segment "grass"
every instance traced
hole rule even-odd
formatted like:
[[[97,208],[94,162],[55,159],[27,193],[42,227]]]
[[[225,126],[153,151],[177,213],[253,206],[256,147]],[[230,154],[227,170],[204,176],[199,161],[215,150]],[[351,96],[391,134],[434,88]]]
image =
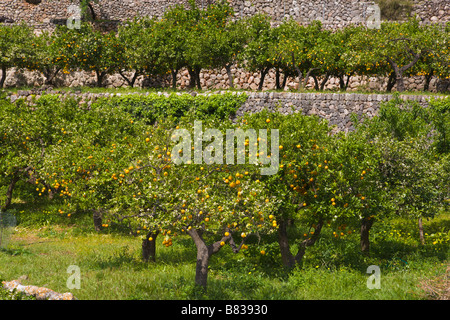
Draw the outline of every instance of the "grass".
[[[162,92],[166,92],[170,93],[175,92],[189,92],[193,91],[199,93],[204,93],[206,92],[211,93],[223,91],[245,92],[249,92],[249,90],[243,89],[204,89],[200,90],[196,88],[178,89],[174,90],[168,87],[160,88],[123,87],[117,88],[95,87],[83,86],[78,87],[56,87],[53,89],[62,92],[66,92],[97,93],[95,94],[104,93],[119,93],[124,94],[131,93]],[[313,88],[309,89],[297,90],[291,89],[286,92],[302,93],[310,92],[323,93],[339,93],[343,94],[347,93],[366,94],[393,94],[397,91],[388,92],[381,90],[367,90],[363,89],[342,91],[338,89],[330,90],[315,90]],[[447,96],[450,94],[437,92],[423,91],[413,91],[407,90],[400,93],[403,95],[414,95],[437,96]],[[15,94],[20,90],[32,90],[37,88],[28,86],[26,87],[12,87],[4,88],[3,91]],[[280,89],[264,89],[264,92],[285,92],[287,91]]]
[[[212,299],[223,300],[295,300],[322,299],[352,300],[371,299],[390,300],[427,299],[427,293],[420,285],[424,280],[442,276],[448,265],[449,241],[446,237],[449,233],[449,213],[425,223],[427,245],[419,247],[417,234],[401,219],[375,224],[372,233],[372,256],[366,257],[359,254],[357,232],[337,238],[333,237],[333,227],[326,228],[320,241],[307,251],[302,268],[287,271],[281,267],[276,245],[266,245],[266,255],[252,254],[259,251],[256,244],[244,253],[233,254],[230,248],[225,247],[211,259],[207,293],[199,293],[194,286],[196,251],[191,239],[182,236],[174,239],[174,246],[167,248],[157,241],[157,263],[144,263],[141,259],[140,240],[127,235],[108,230],[98,233],[93,230],[90,214],[81,214],[70,219],[54,213],[56,209],[42,203],[27,207],[25,203],[15,202],[15,208],[19,224],[7,250],[0,251],[0,278],[9,281],[25,275],[29,278],[22,284],[44,286],[61,293],[70,291],[80,300],[171,300]],[[367,289],[367,283],[369,276],[366,272],[368,266],[373,264],[381,267],[381,289]],[[67,289],[67,282],[70,275],[66,272],[70,265],[79,266],[81,273],[80,289]],[[442,243],[432,243],[439,231]]]

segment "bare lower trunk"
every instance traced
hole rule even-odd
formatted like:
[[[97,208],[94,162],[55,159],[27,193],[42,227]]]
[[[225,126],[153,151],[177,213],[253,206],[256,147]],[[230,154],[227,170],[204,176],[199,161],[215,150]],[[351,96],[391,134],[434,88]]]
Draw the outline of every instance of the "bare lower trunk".
[[[208,246],[202,237],[202,230],[191,229],[186,232],[191,236],[196,246],[197,250],[196,274],[195,276],[195,284],[202,287],[205,291],[207,287],[208,269],[209,261],[211,256],[216,253],[219,252],[222,246],[221,243],[232,239],[230,235],[228,236],[222,236],[221,240],[215,242],[209,245]],[[233,248],[233,252],[238,252],[237,248]]]
[[[147,262],[151,260],[151,261],[155,262],[156,260],[156,239],[159,233],[159,232],[155,231],[157,232],[149,232],[146,237],[142,242],[142,256],[144,261]]]
[[[171,70],[172,80],[172,89],[174,89],[175,91],[177,84],[177,76],[178,70],[174,69],[176,70]]]
[[[19,173],[17,170],[13,175],[12,177],[6,193],[6,199],[4,204],[0,209],[2,211],[6,211],[10,206],[12,201],[14,188],[19,179]]]
[[[373,224],[373,219],[369,218],[364,218],[361,220],[360,235],[360,242],[361,250],[364,254],[368,255],[370,250],[370,246],[369,233],[371,228]]]
[[[283,265],[290,268],[294,267],[297,264],[301,264],[307,248],[313,246],[320,237],[321,230],[323,226],[323,222],[321,219],[317,224],[313,233],[309,238],[304,240],[299,244],[299,248],[297,253],[294,257],[290,249],[287,231],[287,221],[280,221],[278,231],[278,243],[279,243],[282,260]]]
[[[397,91],[402,92],[405,90],[404,80],[403,78],[403,74],[398,74],[396,80],[397,87]]]
[[[429,90],[429,86],[434,73],[432,70],[431,72],[425,75],[425,80],[424,87],[423,91],[427,91]]]
[[[2,75],[0,79],[0,87],[1,89],[4,85],[4,83],[6,79],[6,67],[2,66],[1,71],[2,71]]]
[[[319,68],[313,68],[309,70],[308,71],[303,81],[303,88],[306,88],[306,86],[313,71],[317,70]],[[318,86],[317,79],[314,75],[313,79],[314,78],[315,83],[315,87],[318,91]]]
[[[349,73],[351,74],[347,75],[347,79],[345,81],[345,74],[341,74],[339,77],[339,81],[340,89],[344,91],[346,91],[348,87],[351,76],[352,78],[353,73]]]
[[[195,88],[196,84],[197,77],[196,76],[194,69],[188,68],[189,78],[190,79],[189,83],[190,84],[186,87],[190,89]]]
[[[132,76],[131,79],[129,78],[120,70],[119,73],[124,80],[126,81],[129,86],[133,88],[138,76],[139,76],[140,72],[139,71],[135,71]]]
[[[324,90],[324,88],[328,80],[330,75],[328,74],[327,73],[324,79],[323,79],[320,85],[320,90]]]
[[[229,88],[234,89],[234,85],[233,76],[231,72],[231,64],[227,64],[225,67],[226,71],[228,76]]]
[[[289,244],[288,236],[287,231],[287,222],[283,220],[279,222],[278,235],[278,241],[280,249],[282,261],[283,265],[287,267],[292,267],[295,265],[295,261],[294,257],[291,252]]]
[[[47,68],[43,73],[46,79],[45,80],[45,85],[53,85],[53,81],[61,69],[62,68],[51,69],[53,68]]]
[[[286,86],[288,75],[288,73],[286,72],[284,72],[283,80],[281,89],[284,89]]]
[[[275,76],[275,89],[279,90],[281,88],[280,83],[280,72],[279,68],[276,68],[275,73],[276,71]]]
[[[196,276],[195,274],[195,284],[202,287],[206,289],[207,285],[208,273],[208,268],[210,256],[208,252],[208,248],[205,245],[203,248],[199,248],[197,251]]]
[[[389,75],[386,91],[389,92],[391,92],[396,82],[395,74],[393,73]]]
[[[258,88],[258,91],[261,91],[263,88],[264,80],[266,75],[269,70],[269,67],[268,67],[264,69],[261,69],[260,72],[260,80]]]
[[[299,248],[298,252],[295,257],[295,260],[297,264],[301,263],[307,248],[314,245],[317,240],[319,239],[322,227],[323,227],[323,222],[321,219],[317,224],[313,233],[309,238],[301,242]]]
[[[423,226],[422,217],[419,217],[418,221],[419,233],[420,241],[423,246],[425,243],[424,233]]]
[[[421,53],[419,52],[416,53],[411,50],[408,50],[409,52],[413,57],[412,61],[408,64],[404,65],[400,67],[389,57],[387,57],[387,60],[393,69],[394,70],[397,86],[397,91],[402,92],[405,90],[403,74],[407,70],[416,64],[420,57],[421,57]]]
[[[105,75],[106,77],[106,72],[102,71],[96,71],[97,79],[97,87],[101,87],[103,86],[103,82]]]
[[[100,230],[101,232],[102,222],[102,211],[100,210],[94,210],[93,215],[93,219],[95,231],[99,232]]]
[[[202,89],[200,80],[200,76],[201,68],[197,68],[195,69],[195,73],[196,81],[197,89],[200,90]]]

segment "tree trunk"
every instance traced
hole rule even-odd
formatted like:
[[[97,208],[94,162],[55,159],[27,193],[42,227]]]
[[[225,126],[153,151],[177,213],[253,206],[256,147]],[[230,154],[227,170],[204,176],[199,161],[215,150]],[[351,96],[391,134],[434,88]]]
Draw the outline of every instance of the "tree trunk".
[[[14,188],[19,179],[19,174],[18,169],[13,175],[12,177],[6,193],[6,199],[4,204],[1,208],[0,207],[1,211],[6,211],[10,206],[12,201]]]
[[[205,289],[207,288],[208,268],[210,256],[208,250],[207,246],[206,245],[201,248],[197,248],[197,260],[196,267],[195,284]]]
[[[226,66],[225,64],[225,68],[228,76],[229,87],[230,89],[234,89],[233,74],[232,76],[231,69],[231,64],[227,64]]]
[[[175,90],[177,86],[177,77],[178,69],[173,69],[171,70],[172,80],[172,89]]]
[[[387,92],[391,92],[396,82],[396,78],[394,73],[391,73],[389,76],[386,90]]]
[[[0,79],[0,88],[3,88],[4,83],[6,79],[6,67],[4,66],[1,67],[2,75]]]
[[[287,233],[287,222],[283,220],[279,222],[278,235],[278,241],[280,249],[282,262],[284,266],[291,268],[295,266],[295,261],[294,257],[291,252]]]
[[[97,87],[102,87],[103,85],[103,80],[106,74],[106,72],[104,71],[96,71],[97,79]]]
[[[431,72],[426,75],[425,76],[425,80],[424,87],[423,91],[428,91],[429,89],[429,85],[434,73],[432,70]]]
[[[394,71],[397,84],[397,91],[402,92],[405,90],[403,76],[404,72],[414,65],[419,59],[421,55],[421,52],[415,53],[410,50],[409,51],[413,56],[413,60],[408,64],[401,67],[400,67],[389,57],[388,56],[387,60],[393,69]]]
[[[206,290],[207,284],[208,271],[209,259],[212,254],[198,230],[194,229],[187,231],[195,243],[197,250],[197,260],[196,267],[195,284],[201,287]]]
[[[147,262],[151,260],[151,261],[155,262],[156,260],[156,239],[159,233],[158,231],[154,232],[150,231],[146,236],[146,237],[142,242],[142,253],[143,261]],[[150,240],[148,239],[153,238]]]
[[[263,87],[265,77],[270,68],[268,66],[267,68],[261,69],[260,72],[260,80],[258,88],[258,91],[261,91]]]
[[[403,75],[400,71],[396,76],[397,90],[399,92],[403,92],[405,89]]]
[[[311,75],[314,81],[314,86],[315,90],[319,91],[317,90],[319,90],[319,85],[318,80],[316,75]]]
[[[423,246],[425,243],[424,233],[423,226],[422,217],[419,217],[418,221],[419,233],[420,241]]]
[[[136,80],[140,73],[138,72],[140,71],[135,71],[131,79],[129,79],[120,69],[119,73],[123,79],[127,82],[130,87],[133,88]]]
[[[214,242],[213,244],[207,245],[203,238],[202,239],[201,230],[191,229],[186,232],[191,236],[196,246],[197,250],[197,258],[196,269],[195,284],[202,287],[205,291],[207,287],[208,269],[209,261],[211,256],[216,253],[220,251],[221,247],[222,247],[221,242],[225,242],[229,240],[232,241],[231,235],[227,236],[222,236],[221,240]],[[234,253],[239,251],[234,248],[233,249]]]
[[[195,72],[196,82],[197,88],[198,90],[202,90],[200,79],[200,76],[201,68],[195,68]]]
[[[319,68],[313,68],[309,70],[308,71],[304,79],[303,85],[303,89],[304,87],[305,89],[308,82],[310,76],[312,72],[318,69]],[[318,90],[318,86],[317,79],[314,75],[315,84],[315,88],[316,86]]]
[[[292,63],[292,64],[298,75],[299,79],[299,85],[298,90],[303,90],[306,84],[306,81],[304,85],[302,81],[302,76],[303,76],[301,71],[297,64],[295,62],[295,56],[293,52],[291,53]],[[285,73],[285,75],[285,80],[287,77]]]
[[[47,85],[53,85],[53,81],[54,79],[61,69],[62,68],[57,68],[53,70],[51,69],[53,68],[46,68],[46,69],[43,73],[46,79],[45,80],[44,84]]]
[[[305,240],[300,243],[299,249],[295,257],[295,260],[297,264],[301,263],[307,248],[314,245],[317,240],[319,239],[322,227],[323,227],[323,220],[319,220],[319,221],[316,225],[315,230],[311,237]]]
[[[339,77],[339,81],[340,89],[344,91],[346,91],[348,87],[350,79],[353,74],[352,72],[350,75],[347,75],[347,79],[345,81],[345,74],[340,74]]]
[[[275,73],[275,89],[279,90],[280,88],[280,73],[279,68],[276,68]]]
[[[94,210],[93,213],[93,219],[95,231],[99,232],[100,230],[101,232],[102,222],[102,210],[100,209],[98,210]]]
[[[196,84],[197,77],[196,76],[194,69],[192,69],[188,67],[189,77],[190,81],[188,86],[186,87],[190,89],[195,88]]]
[[[328,80],[330,75],[328,74],[327,73],[324,79],[323,79],[320,85],[320,90],[322,90],[323,92],[326,83]]]
[[[284,75],[281,89],[285,90],[284,89],[286,86],[288,75],[288,73],[287,72],[283,72],[283,76]]]
[[[369,232],[373,224],[374,220],[370,218],[364,218],[359,222],[361,222],[360,233],[360,242],[361,250],[364,254],[368,255],[370,250],[369,251],[370,247]]]

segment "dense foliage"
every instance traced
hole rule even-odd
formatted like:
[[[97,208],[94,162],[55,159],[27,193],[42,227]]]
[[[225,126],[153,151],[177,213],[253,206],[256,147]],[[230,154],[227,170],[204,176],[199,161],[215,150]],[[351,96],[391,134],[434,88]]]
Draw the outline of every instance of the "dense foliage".
[[[373,225],[390,217],[401,216],[416,222],[421,229],[421,217],[431,219],[448,209],[450,173],[448,130],[450,126],[449,98],[432,100],[428,109],[396,98],[383,105],[378,116],[371,119],[360,119],[351,133],[333,135],[327,123],[315,116],[307,116],[297,113],[286,115],[264,111],[233,120],[234,111],[242,102],[242,95],[213,95],[205,97],[184,94],[165,97],[131,95],[98,100],[89,106],[74,99],[61,100],[59,96],[45,95],[29,104],[20,99],[13,104],[2,98],[0,102],[0,169],[1,211],[9,210],[16,188],[28,189],[31,200],[46,197],[55,204],[60,215],[71,217],[86,211],[92,213],[97,228],[119,228],[141,238],[144,260],[155,259],[155,242],[162,236],[164,245],[171,246],[174,237],[184,234],[192,238],[197,249],[197,285],[206,286],[209,258],[228,244],[234,253],[253,245],[264,256],[266,247],[277,246],[281,262],[287,266],[301,265],[306,252],[318,242],[324,229],[360,228],[360,252],[370,253],[370,231]],[[245,163],[233,162],[242,155],[233,153],[231,160],[224,150],[230,146],[224,139],[229,130],[243,130],[244,136],[231,143],[231,148],[245,147]],[[260,170],[270,158],[279,156],[274,174],[266,175]],[[199,120],[203,136],[199,138],[196,132]],[[270,133],[279,131],[278,142]],[[195,159],[199,153],[201,161]]]
[[[191,76],[189,86],[201,89],[200,76],[201,69],[227,69],[229,88],[234,86],[231,69],[232,65],[239,65],[250,71],[260,73],[259,90],[263,87],[265,77],[271,68],[277,72],[276,89],[284,87],[287,77],[296,77],[302,89],[310,77],[314,78],[315,89],[323,89],[330,77],[338,77],[341,89],[346,89],[350,78],[355,75],[380,76],[389,78],[386,90],[390,91],[396,83],[398,91],[404,91],[404,77],[422,75],[425,81],[424,90],[428,90],[431,77],[435,76],[442,79],[449,78],[450,43],[448,39],[449,25],[424,25],[414,18],[402,23],[394,22],[383,22],[378,30],[362,25],[351,25],[335,31],[325,30],[318,20],[304,27],[293,20],[286,20],[277,26],[271,26],[270,17],[261,14],[235,21],[232,7],[225,1],[210,5],[202,10],[191,0],[188,9],[182,6],[175,6],[166,11],[161,19],[138,18],[121,24],[116,32],[102,32],[87,22],[83,22],[80,28],[58,27],[53,34],[34,35],[27,26],[0,27],[0,65],[3,75],[0,83],[2,87],[7,68],[16,67],[37,70],[44,74],[47,82],[51,83],[61,69],[66,73],[77,69],[95,72],[97,79],[96,85],[102,86],[107,74],[120,73],[129,86],[134,86],[139,75],[153,77],[171,74],[173,88],[177,87],[177,75],[181,69],[186,68]],[[283,84],[280,83],[280,75],[284,75]]]

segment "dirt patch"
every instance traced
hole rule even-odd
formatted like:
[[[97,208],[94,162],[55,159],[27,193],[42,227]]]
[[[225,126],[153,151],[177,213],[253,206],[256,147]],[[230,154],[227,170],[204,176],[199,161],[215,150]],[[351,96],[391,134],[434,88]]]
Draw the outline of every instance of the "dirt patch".
[[[420,287],[426,292],[426,297],[432,300],[450,300],[450,263],[447,268],[445,273],[437,277],[431,279],[427,279],[421,282]]]

